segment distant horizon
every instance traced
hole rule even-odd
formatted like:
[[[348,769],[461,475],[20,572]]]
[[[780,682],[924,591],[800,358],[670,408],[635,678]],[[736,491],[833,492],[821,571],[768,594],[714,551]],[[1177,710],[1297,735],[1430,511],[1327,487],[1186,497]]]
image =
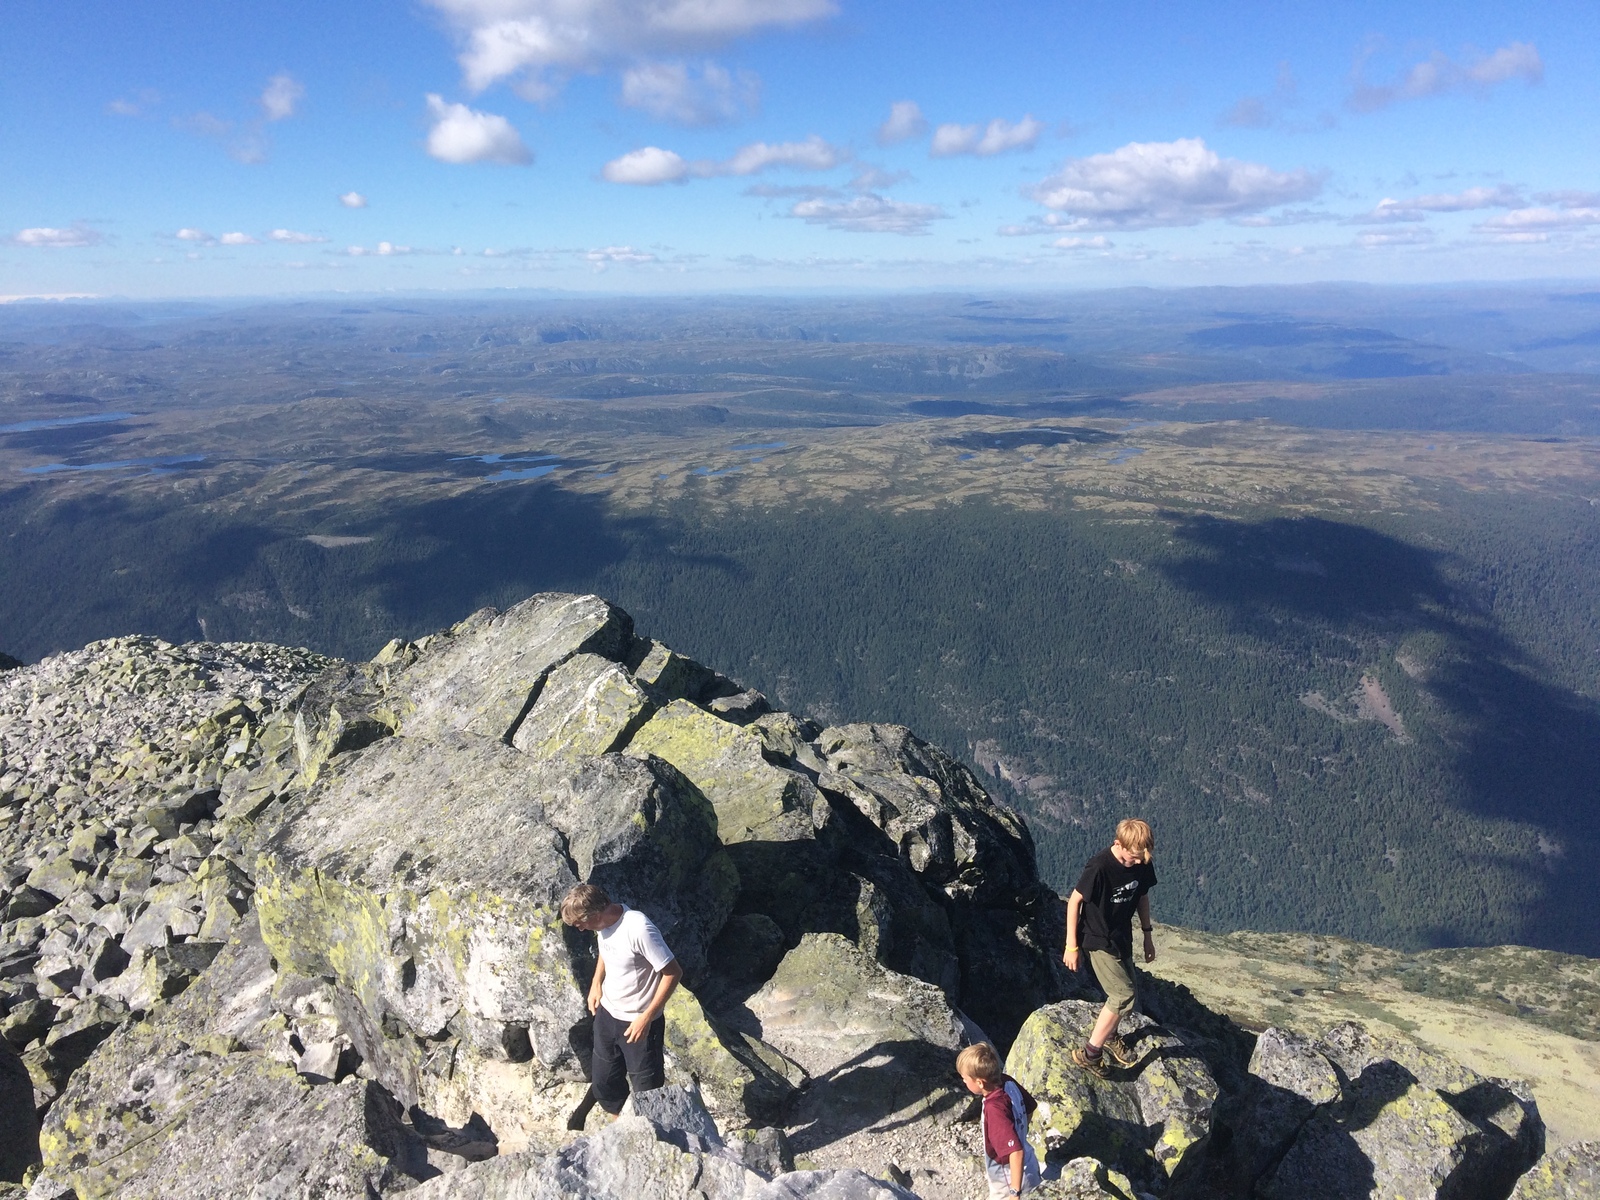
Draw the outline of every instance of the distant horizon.
[[[115,303],[181,304],[288,303],[322,300],[399,299],[437,300],[536,297],[556,299],[695,300],[750,296],[807,298],[852,297],[888,298],[964,294],[992,296],[1058,294],[1085,295],[1143,291],[1166,293],[1205,292],[1289,292],[1347,288],[1389,292],[1502,290],[1525,291],[1600,289],[1600,274],[1589,278],[1565,276],[1425,281],[1378,281],[1332,278],[1295,282],[1241,283],[1127,283],[1123,284],[1021,283],[1002,286],[959,285],[881,286],[776,285],[675,290],[616,289],[509,285],[492,286],[246,293],[131,294],[127,293],[0,294],[0,311],[7,307]]]

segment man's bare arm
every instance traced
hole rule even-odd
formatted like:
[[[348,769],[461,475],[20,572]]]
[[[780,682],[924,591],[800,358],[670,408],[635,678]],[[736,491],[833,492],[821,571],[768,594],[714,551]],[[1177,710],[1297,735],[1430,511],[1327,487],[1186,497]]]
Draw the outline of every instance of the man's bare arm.
[[[587,999],[588,1009],[592,1015],[596,1013],[601,1000],[602,986],[605,975],[605,965],[604,958],[600,956],[597,960],[595,972],[593,976]]]
[[[631,1043],[639,1041],[646,1033],[649,1027],[662,1012],[670,996],[677,986],[682,975],[682,967],[675,958],[664,967],[654,996],[648,1009],[631,1023],[625,1033],[625,1040]]]

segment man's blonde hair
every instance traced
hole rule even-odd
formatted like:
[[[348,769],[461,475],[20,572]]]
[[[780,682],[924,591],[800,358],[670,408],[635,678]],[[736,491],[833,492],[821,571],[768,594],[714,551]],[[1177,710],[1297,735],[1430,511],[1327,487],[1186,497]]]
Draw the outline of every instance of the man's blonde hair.
[[[957,1072],[966,1077],[977,1079],[986,1083],[998,1083],[1004,1078],[1003,1067],[999,1056],[994,1046],[985,1042],[968,1046],[961,1050],[956,1059]]]
[[[560,917],[567,925],[574,925],[599,913],[609,906],[611,901],[607,893],[596,885],[581,882],[569,890],[563,898],[560,905]]]
[[[1153,833],[1149,824],[1141,819],[1131,818],[1120,821],[1116,829],[1115,840],[1123,848],[1140,856],[1143,862],[1150,863],[1153,856]]]

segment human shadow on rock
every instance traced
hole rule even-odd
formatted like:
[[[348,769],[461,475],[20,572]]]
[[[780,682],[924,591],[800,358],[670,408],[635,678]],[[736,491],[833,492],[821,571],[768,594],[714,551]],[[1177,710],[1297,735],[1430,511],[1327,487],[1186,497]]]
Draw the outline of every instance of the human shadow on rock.
[[[807,1154],[867,1130],[881,1134],[928,1121],[953,1123],[967,1107],[967,1095],[960,1090],[954,1052],[914,1040],[880,1042],[808,1082],[793,1103],[790,1116],[789,1142],[796,1154]]]

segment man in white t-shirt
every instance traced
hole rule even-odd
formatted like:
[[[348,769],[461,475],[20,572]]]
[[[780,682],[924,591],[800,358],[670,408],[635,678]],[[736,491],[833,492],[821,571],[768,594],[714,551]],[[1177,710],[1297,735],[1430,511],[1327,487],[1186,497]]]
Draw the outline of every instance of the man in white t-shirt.
[[[561,903],[561,916],[566,925],[597,934],[599,955],[588,997],[588,1007],[595,1017],[591,1081],[594,1098],[610,1116],[617,1116],[630,1093],[664,1087],[664,1009],[683,972],[654,923],[642,912],[610,900],[604,890],[592,884],[579,884],[570,890]]]

